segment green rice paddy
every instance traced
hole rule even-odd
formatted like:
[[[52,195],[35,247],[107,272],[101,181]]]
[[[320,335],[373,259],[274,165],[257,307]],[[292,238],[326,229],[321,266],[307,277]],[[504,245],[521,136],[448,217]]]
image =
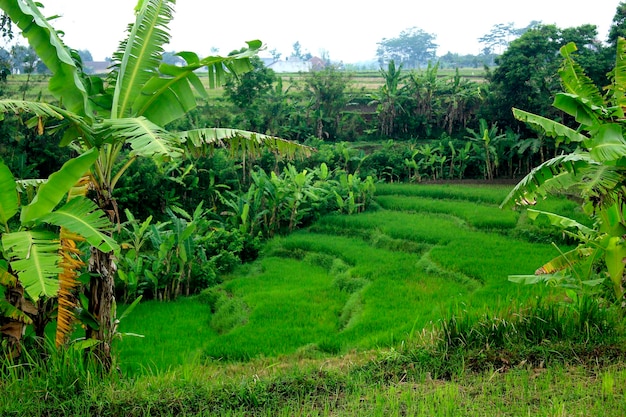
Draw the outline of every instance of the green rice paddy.
[[[510,188],[497,186],[435,185],[380,185],[377,194],[379,209],[352,216],[328,215],[309,228],[268,242],[260,259],[227,276],[219,289],[228,299],[214,314],[198,297],[167,304],[152,302],[143,303],[123,322],[123,330],[146,335],[141,339],[127,338],[117,345],[123,367],[136,370],[147,366],[160,370],[200,361],[247,361],[258,358],[298,354],[312,356],[391,347],[408,341],[455,311],[494,311],[548,295],[548,289],[538,286],[521,286],[506,280],[510,274],[529,274],[558,253],[550,243],[533,243],[515,236],[523,217],[523,213],[501,210],[498,206]]]

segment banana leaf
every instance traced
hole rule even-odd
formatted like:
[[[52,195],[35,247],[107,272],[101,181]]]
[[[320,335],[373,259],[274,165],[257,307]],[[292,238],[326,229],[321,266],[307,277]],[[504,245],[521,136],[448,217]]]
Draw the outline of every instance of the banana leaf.
[[[50,25],[50,21],[42,15],[38,3],[31,0],[0,0],[0,7],[20,29],[24,37],[28,39],[29,44],[52,73],[49,84],[49,89],[54,96],[63,102],[68,109],[77,114],[89,119],[93,117],[86,89],[80,77],[78,69],[68,49],[64,44],[56,30]]]
[[[52,212],[71,188],[79,181],[90,168],[98,157],[96,150],[92,149],[77,157],[66,162],[60,170],[50,175],[48,181],[40,186],[35,197],[31,203],[22,209],[20,219],[23,224],[32,222]]]
[[[19,202],[16,182],[9,168],[0,159],[0,222],[6,226],[11,218],[16,214],[19,209]]]
[[[604,107],[605,103],[602,94],[591,79],[586,75],[583,69],[573,58],[572,54],[577,51],[576,45],[571,42],[561,47],[560,52],[564,59],[559,72],[563,87],[570,94],[580,97],[584,102],[588,103],[588,108],[596,108]]]
[[[2,234],[2,243],[5,253],[9,260],[12,269],[19,278],[26,291],[34,302],[43,296],[47,298],[56,296],[59,288],[58,275],[62,270],[58,265],[60,259],[59,252],[60,244],[58,240],[58,235],[51,232],[37,231],[20,231]]]
[[[206,67],[209,84],[209,88],[214,88],[224,83],[228,74],[234,76],[251,70],[250,57],[254,56],[262,46],[261,41],[250,41],[245,51],[225,57],[217,56],[211,56],[201,59],[194,52],[182,52],[177,54],[187,61],[183,67],[161,63],[158,72],[151,77],[142,88],[142,93],[136,96],[133,106],[137,115],[145,116],[157,124],[162,126],[185,115],[197,105],[196,93],[203,97],[207,97],[206,88],[195,71]]]
[[[226,147],[230,149],[232,154],[258,155],[263,148],[280,154],[288,158],[292,158],[298,155],[305,157],[309,156],[313,153],[313,148],[283,139],[276,137],[243,130],[224,128],[203,128],[190,130],[178,133],[179,138],[185,145],[186,149],[195,155],[206,155],[211,153],[215,148],[222,147]]]
[[[540,128],[550,137],[564,139],[566,143],[575,142],[584,142],[587,138],[586,136],[562,124],[541,116],[518,109],[514,108],[513,111],[514,117],[519,120],[536,126]]]
[[[557,226],[562,229],[570,229],[574,228],[586,235],[591,236],[597,233],[592,229],[570,218],[559,215],[552,213],[543,211],[531,209],[527,209],[527,214],[530,219],[535,220],[540,216],[546,217],[550,221],[550,225]]]
[[[176,134],[170,132],[160,127],[144,117],[137,117],[133,118],[107,119],[99,126],[98,130],[102,136],[105,142],[119,143],[124,141],[132,147],[131,156],[155,157],[160,156],[168,159],[179,157],[183,151],[180,146],[179,140]]]
[[[131,25],[127,39],[122,42],[116,56],[122,58],[115,71],[117,76],[112,101],[111,117],[114,119],[135,116],[133,104],[142,93],[142,89],[154,75],[159,65],[164,51],[163,46],[169,42],[170,38],[167,27],[173,16],[174,0],[164,0],[160,1],[142,1],[137,4],[135,23]]]
[[[103,232],[111,230],[113,226],[104,212],[98,208],[96,204],[90,200],[81,196],[77,196],[57,210],[42,217],[40,221],[63,227],[85,238],[89,244],[101,251],[106,253],[112,251],[119,252],[119,246],[114,239]]]
[[[576,186],[581,182],[579,180],[585,173],[590,171],[590,167],[599,164],[590,157],[590,155],[584,152],[575,152],[575,153],[558,156],[545,162],[534,169],[519,182],[507,196],[501,204],[500,208],[509,207],[515,204],[523,205],[534,204],[538,198],[547,196],[550,191],[557,190],[561,190]]]

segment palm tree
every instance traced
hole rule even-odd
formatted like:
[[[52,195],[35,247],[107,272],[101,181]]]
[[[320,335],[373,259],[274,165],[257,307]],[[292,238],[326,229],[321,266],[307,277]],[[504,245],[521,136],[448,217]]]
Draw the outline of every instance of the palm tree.
[[[21,30],[23,35],[52,73],[49,83],[50,92],[59,100],[60,105],[10,101],[0,101],[0,110],[7,111],[19,110],[34,113],[42,120],[51,116],[57,119],[56,129],[64,129],[63,145],[77,145],[82,151],[97,149],[98,155],[92,170],[93,199],[112,221],[118,221],[117,207],[111,194],[120,178],[137,157],[151,157],[163,162],[178,157],[188,148],[195,147],[204,149],[229,144],[233,151],[256,151],[262,146],[291,155],[302,147],[276,138],[228,129],[203,128],[185,132],[171,132],[163,128],[166,124],[183,116],[197,105],[196,94],[207,97],[203,84],[195,70],[206,68],[209,88],[221,84],[228,73],[237,74],[251,69],[250,60],[263,45],[258,41],[251,41],[243,52],[228,57],[210,56],[203,58],[192,52],[179,52],[179,56],[186,61],[181,67],[162,63],[163,46],[169,42],[168,24],[172,18],[174,0],[142,0],[135,10],[135,22],[128,27],[128,35],[114,55],[113,69],[105,81],[82,72],[79,55],[67,47],[33,0],[0,0],[0,7]],[[111,364],[110,343],[115,329],[112,314],[115,263],[113,253],[92,247],[88,266],[92,276],[88,291],[89,304],[88,312],[98,325],[87,328],[87,337],[99,341],[96,352],[106,368]],[[122,166],[116,172],[113,166]],[[116,165],[121,158],[125,163]]]

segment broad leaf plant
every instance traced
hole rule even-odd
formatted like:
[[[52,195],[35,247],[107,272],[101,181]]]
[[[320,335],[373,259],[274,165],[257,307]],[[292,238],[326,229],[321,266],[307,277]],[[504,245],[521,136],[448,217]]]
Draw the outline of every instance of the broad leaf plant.
[[[201,154],[217,146],[228,146],[235,152],[256,152],[260,148],[267,148],[289,156],[308,149],[280,139],[250,132],[206,127],[184,132],[169,132],[165,127],[168,123],[184,116],[197,105],[197,98],[207,97],[205,86],[214,87],[224,82],[228,74],[239,74],[251,69],[250,58],[262,48],[261,41],[250,41],[244,51],[227,57],[213,56],[202,57],[195,53],[186,51],[177,53],[186,63],[180,67],[162,62],[163,47],[169,42],[168,24],[173,17],[174,0],[139,0],[134,8],[135,20],[128,28],[127,36],[113,56],[112,70],[106,79],[85,74],[77,53],[65,45],[60,35],[43,13],[43,5],[32,0],[0,0],[0,8],[17,25],[28,42],[52,74],[48,87],[57,100],[57,104],[0,99],[0,113],[17,112],[32,115],[31,124],[40,128],[50,128],[63,132],[62,145],[70,145],[93,158],[93,164],[80,174],[90,173],[93,200],[113,223],[118,222],[117,209],[112,192],[120,178],[137,157],[151,157],[163,162],[177,158],[186,152]],[[110,316],[114,305],[114,250],[92,244],[88,266],[91,277],[87,290],[88,313],[96,322],[87,329],[87,337],[98,342],[95,350],[104,365],[111,366],[110,346],[116,319]],[[199,70],[207,79],[203,84]],[[54,294],[54,286],[45,290]],[[29,221],[38,217],[28,214]],[[18,250],[10,245],[8,250]]]
[[[602,90],[595,86],[575,60],[576,45],[570,43],[560,48],[563,61],[559,73],[564,91],[556,95],[552,105],[571,117],[574,127],[517,109],[512,109],[516,118],[535,127],[559,143],[571,143],[578,146],[574,152],[556,156],[535,168],[512,190],[503,203],[503,207],[514,205],[527,206],[556,192],[573,192],[581,199],[584,212],[594,220],[593,227],[588,227],[568,218],[551,213],[529,209],[530,217],[544,216],[581,243],[573,250],[564,252],[538,269],[534,277],[523,276],[511,277],[513,281],[530,283],[535,282],[548,282],[557,283],[567,288],[574,296],[585,288],[606,283],[619,303],[624,301],[624,269],[626,265],[626,221],[624,216],[626,192],[626,139],[623,132],[626,127],[626,40],[620,38],[617,43],[616,60],[611,76],[612,83]]]
[[[2,316],[2,326],[0,330],[4,336],[5,352],[12,357],[18,356],[21,349],[21,342],[27,325],[32,324],[32,316],[38,314],[35,304],[42,298],[51,298],[59,296],[57,343],[62,343],[73,315],[72,303],[64,303],[71,294],[60,294],[61,290],[76,285],[76,279],[83,264],[76,245],[77,241],[86,241],[98,250],[106,252],[118,252],[118,244],[106,233],[112,229],[112,224],[104,212],[98,208],[94,202],[85,197],[86,191],[85,182],[81,180],[99,155],[94,149],[66,162],[59,171],[55,172],[39,187],[33,199],[25,205],[21,205],[20,187],[7,166],[0,161],[0,222],[2,228],[0,244],[0,312]]]

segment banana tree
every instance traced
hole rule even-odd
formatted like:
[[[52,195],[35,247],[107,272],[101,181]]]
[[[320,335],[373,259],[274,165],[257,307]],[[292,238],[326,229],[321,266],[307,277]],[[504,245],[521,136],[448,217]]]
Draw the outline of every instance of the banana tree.
[[[32,316],[38,313],[35,303],[42,299],[49,299],[59,296],[57,341],[61,341],[71,329],[72,303],[67,301],[83,264],[79,257],[76,241],[85,240],[100,251],[115,253],[120,249],[113,239],[105,233],[112,228],[111,222],[95,204],[74,187],[94,163],[98,155],[97,150],[91,150],[68,162],[39,186],[33,200],[28,204],[21,207],[17,183],[7,166],[0,160],[0,222],[2,226],[0,245],[0,331],[9,348],[8,354],[12,357],[19,356],[21,340],[27,325],[32,323]],[[77,187],[85,192],[84,187]],[[19,211],[19,219],[15,218]]]
[[[371,104],[377,104],[377,111],[380,128],[379,126],[381,136],[386,137],[392,137],[395,130],[395,124],[398,111],[404,111],[401,104],[405,92],[402,87],[402,83],[405,77],[402,74],[402,64],[396,67],[394,60],[389,60],[387,72],[382,67],[379,71],[384,80],[384,84],[377,91],[372,93],[373,100]]]
[[[486,180],[493,180],[496,170],[499,165],[499,157],[497,144],[505,138],[506,134],[498,134],[498,127],[494,123],[490,128],[485,119],[480,119],[478,131],[466,127],[466,131],[470,134],[465,137],[472,141],[476,157],[480,159],[484,166],[483,173]]]
[[[125,302],[130,302],[138,296],[146,282],[142,279],[145,274],[145,269],[147,266],[146,258],[142,256],[144,247],[150,240],[155,229],[158,233],[159,228],[151,228],[152,216],[148,216],[143,222],[139,222],[129,210],[125,208],[125,213],[127,221],[121,225],[121,229],[117,238],[123,241],[120,244],[121,250],[121,254],[118,259],[118,266],[117,273],[120,280],[123,284],[123,289],[124,293],[121,299]]]
[[[556,156],[533,169],[507,196],[502,206],[533,204],[539,198],[545,198],[552,192],[574,191],[581,197],[583,210],[596,221],[592,229],[582,227],[575,222],[553,214],[535,213],[534,216],[545,215],[555,224],[572,230],[572,236],[577,236],[582,243],[573,251],[561,254],[538,270],[538,274],[566,273],[576,271],[576,264],[599,259],[617,300],[622,300],[624,296],[623,280],[626,255],[626,221],[624,214],[626,199],[626,139],[624,135],[626,100],[626,40],[620,38],[618,42],[615,67],[612,73],[612,82],[603,94],[584,73],[574,59],[575,45],[570,43],[561,48],[563,63],[559,72],[565,92],[556,95],[553,105],[572,117],[577,125],[574,129],[552,120],[517,109],[513,110],[515,117],[540,129],[558,143],[571,143],[578,146],[573,153]],[[582,281],[593,282],[588,275]],[[593,267],[585,270],[593,272]]]
[[[49,83],[50,92],[60,101],[57,105],[30,102],[0,101],[0,112],[22,111],[37,115],[36,123],[42,128],[47,117],[55,119],[55,129],[63,130],[62,145],[76,144],[82,151],[96,149],[98,156],[92,169],[94,202],[114,221],[118,220],[116,205],[112,193],[119,179],[138,157],[151,157],[161,161],[180,157],[187,148],[203,149],[230,145],[233,151],[255,152],[261,147],[268,147],[290,155],[303,148],[276,138],[228,129],[201,128],[186,132],[172,132],[165,129],[165,125],[183,116],[197,105],[197,96],[207,97],[204,85],[196,71],[205,68],[210,88],[221,84],[227,75],[241,73],[251,69],[250,59],[263,45],[258,41],[251,41],[243,52],[228,57],[210,56],[203,58],[192,52],[179,52],[185,63],[182,67],[162,63],[163,46],[169,42],[168,25],[173,15],[174,0],[139,0],[135,8],[135,22],[129,26],[127,37],[113,56],[112,70],[106,80],[84,74],[78,55],[64,44],[58,33],[42,13],[39,3],[29,0],[0,0],[0,7],[17,26],[52,74]],[[88,288],[89,313],[97,319],[98,325],[87,329],[87,337],[100,341],[95,351],[106,368],[111,364],[110,344],[113,322],[111,315],[114,298],[114,259],[112,254],[92,246],[89,267],[92,277]]]

